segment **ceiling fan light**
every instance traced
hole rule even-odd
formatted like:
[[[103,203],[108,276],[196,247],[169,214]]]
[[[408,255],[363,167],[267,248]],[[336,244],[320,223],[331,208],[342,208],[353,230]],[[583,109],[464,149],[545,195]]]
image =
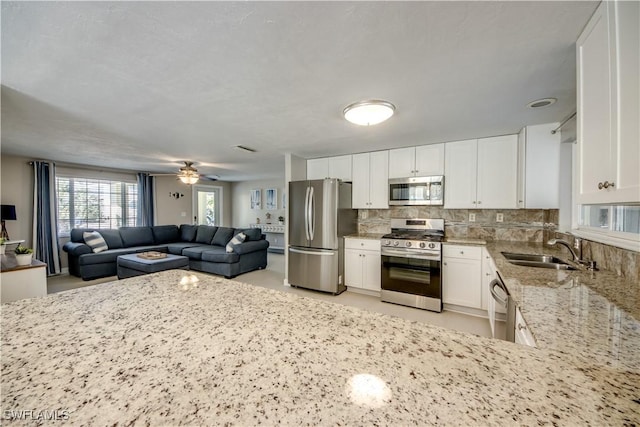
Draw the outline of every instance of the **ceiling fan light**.
[[[199,178],[197,175],[185,174],[181,175],[179,175],[179,179],[184,183],[190,185],[197,183]]]
[[[380,100],[370,100],[366,101],[362,101],[351,104],[344,108],[343,113],[345,119],[352,123],[363,126],[369,126],[378,124],[383,122],[390,118],[395,113],[395,106],[389,102]]]

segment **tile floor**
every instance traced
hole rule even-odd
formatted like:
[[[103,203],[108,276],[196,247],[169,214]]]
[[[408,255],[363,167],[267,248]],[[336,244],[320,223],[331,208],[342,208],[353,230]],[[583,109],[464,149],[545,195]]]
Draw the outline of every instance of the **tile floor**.
[[[449,311],[438,313],[381,302],[380,298],[348,291],[336,296],[314,291],[295,288],[284,286],[284,254],[269,253],[268,267],[264,270],[255,271],[239,276],[235,280],[284,292],[288,292],[308,297],[360,308],[366,310],[426,323],[487,337],[491,336],[490,326],[487,319]],[[48,293],[54,293],[116,280],[116,276],[89,281],[84,281],[69,274],[48,278]],[[504,324],[498,324],[497,327],[504,328]]]

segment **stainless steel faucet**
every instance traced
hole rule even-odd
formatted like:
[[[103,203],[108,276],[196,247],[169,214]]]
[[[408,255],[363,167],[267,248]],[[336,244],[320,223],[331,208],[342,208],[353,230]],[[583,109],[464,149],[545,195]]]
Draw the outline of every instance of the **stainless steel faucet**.
[[[573,258],[574,263],[575,262],[580,262],[581,260],[579,256],[577,255],[572,247],[567,241],[560,239],[552,239],[547,242],[548,245],[553,246],[557,244],[560,244],[568,248]]]

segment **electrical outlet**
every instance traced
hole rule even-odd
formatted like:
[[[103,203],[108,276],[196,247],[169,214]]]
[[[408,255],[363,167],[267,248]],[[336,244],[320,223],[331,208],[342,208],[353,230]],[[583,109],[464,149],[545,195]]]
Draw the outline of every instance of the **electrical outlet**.
[[[504,215],[501,213],[497,213],[496,216],[496,222],[500,223],[504,221]]]
[[[475,222],[476,220],[476,214],[474,213],[470,213],[469,216],[469,222]]]

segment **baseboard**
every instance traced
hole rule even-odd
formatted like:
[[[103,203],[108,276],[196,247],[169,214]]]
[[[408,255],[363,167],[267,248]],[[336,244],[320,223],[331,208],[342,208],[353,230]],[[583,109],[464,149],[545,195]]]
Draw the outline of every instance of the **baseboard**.
[[[360,288],[354,287],[347,287],[347,291],[349,292],[367,295],[376,297],[380,298],[380,291],[377,291]]]
[[[67,275],[69,274],[69,270],[67,266],[66,268],[62,268],[61,271],[60,275],[61,274],[65,274]]]

